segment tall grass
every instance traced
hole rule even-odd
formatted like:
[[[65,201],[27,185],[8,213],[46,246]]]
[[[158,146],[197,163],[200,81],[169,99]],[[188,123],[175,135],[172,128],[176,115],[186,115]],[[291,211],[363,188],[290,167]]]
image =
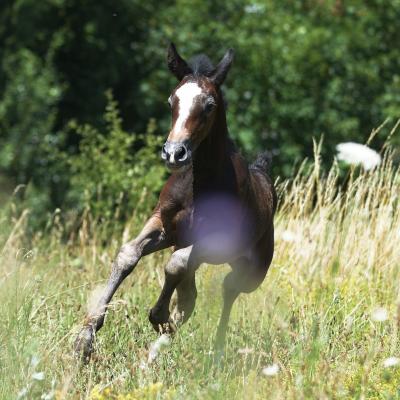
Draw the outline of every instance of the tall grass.
[[[163,278],[162,270],[171,250],[146,257],[118,291],[102,329],[96,339],[96,353],[88,366],[80,366],[73,357],[72,345],[76,331],[82,321],[92,291],[107,278],[111,261],[119,245],[139,229],[137,216],[125,227],[124,238],[97,234],[96,226],[89,226],[90,217],[86,216],[77,235],[65,240],[65,225],[60,222],[60,211],[55,214],[46,233],[38,233],[27,243],[25,232],[28,211],[13,217],[0,215],[0,398],[90,398],[94,399],[173,398],[238,398],[253,399],[364,398],[378,399],[399,398],[400,367],[395,365],[400,354],[399,338],[400,318],[400,213],[399,209],[400,171],[393,167],[389,153],[379,168],[371,172],[349,171],[344,189],[339,189],[339,169],[335,164],[327,175],[322,174],[317,156],[312,170],[301,169],[294,179],[278,185],[280,203],[276,221],[276,247],[274,260],[263,286],[250,295],[242,295],[235,305],[231,321],[224,365],[218,367],[212,363],[212,344],[221,307],[220,284],[229,267],[204,266],[199,270],[197,279],[199,295],[195,314],[153,363],[147,363],[149,347],[157,337],[147,320],[148,311],[157,298]]]

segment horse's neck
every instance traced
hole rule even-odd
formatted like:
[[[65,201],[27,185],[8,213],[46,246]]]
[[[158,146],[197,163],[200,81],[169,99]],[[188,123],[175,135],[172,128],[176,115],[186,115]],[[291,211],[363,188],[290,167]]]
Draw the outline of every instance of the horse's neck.
[[[206,191],[214,189],[223,176],[226,169],[230,161],[230,154],[232,151],[232,144],[229,138],[228,133],[225,114],[225,109],[219,110],[214,123],[206,139],[201,143],[196,151],[193,163],[193,194],[194,198],[201,196]]]

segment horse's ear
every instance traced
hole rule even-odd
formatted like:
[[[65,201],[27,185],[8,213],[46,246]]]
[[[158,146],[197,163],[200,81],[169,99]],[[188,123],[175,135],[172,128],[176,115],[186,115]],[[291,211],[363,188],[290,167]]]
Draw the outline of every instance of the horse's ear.
[[[210,78],[216,85],[221,86],[224,81],[226,77],[234,58],[234,51],[233,49],[229,49],[226,53],[223,58],[213,71],[210,76]]]
[[[168,48],[167,57],[167,64],[169,69],[176,77],[180,82],[184,77],[184,76],[188,75],[192,73],[191,69],[184,59],[179,55],[174,44],[171,42]]]

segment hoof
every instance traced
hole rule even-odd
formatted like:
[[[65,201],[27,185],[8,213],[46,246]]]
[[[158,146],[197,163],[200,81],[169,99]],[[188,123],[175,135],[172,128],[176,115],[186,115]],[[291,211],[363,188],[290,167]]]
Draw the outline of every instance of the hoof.
[[[80,359],[85,363],[89,362],[91,355],[93,351],[93,344],[94,334],[93,327],[89,326],[85,326],[80,332],[75,340],[74,349],[76,357]]]
[[[175,324],[169,317],[169,315],[160,315],[160,313],[156,312],[154,308],[150,310],[149,315],[149,320],[151,323],[156,332],[163,334],[172,334],[176,332],[177,328]]]
[[[187,318],[185,318],[185,316],[184,312],[180,312],[176,306],[175,308],[171,314],[170,320],[172,320],[174,324],[174,325],[179,326],[186,322]]]
[[[225,335],[220,335],[222,334],[218,333],[214,344],[214,355],[213,360],[215,365],[222,368],[225,362],[226,356],[226,354]]]
[[[213,362],[216,367],[221,368],[224,366],[225,362],[225,349],[223,348],[216,348],[214,352],[213,358]]]

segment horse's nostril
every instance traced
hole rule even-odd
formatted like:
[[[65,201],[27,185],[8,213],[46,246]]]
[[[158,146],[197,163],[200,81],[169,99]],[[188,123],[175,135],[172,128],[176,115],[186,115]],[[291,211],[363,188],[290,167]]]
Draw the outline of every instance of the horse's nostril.
[[[187,148],[186,145],[180,142],[176,143],[177,142],[167,142],[162,146],[161,153],[161,158],[166,161],[169,166],[174,166],[176,167],[187,162],[189,157],[190,157],[190,153]]]
[[[182,146],[178,148],[175,153],[175,156],[178,161],[184,161],[187,157],[187,151],[185,146]]]

